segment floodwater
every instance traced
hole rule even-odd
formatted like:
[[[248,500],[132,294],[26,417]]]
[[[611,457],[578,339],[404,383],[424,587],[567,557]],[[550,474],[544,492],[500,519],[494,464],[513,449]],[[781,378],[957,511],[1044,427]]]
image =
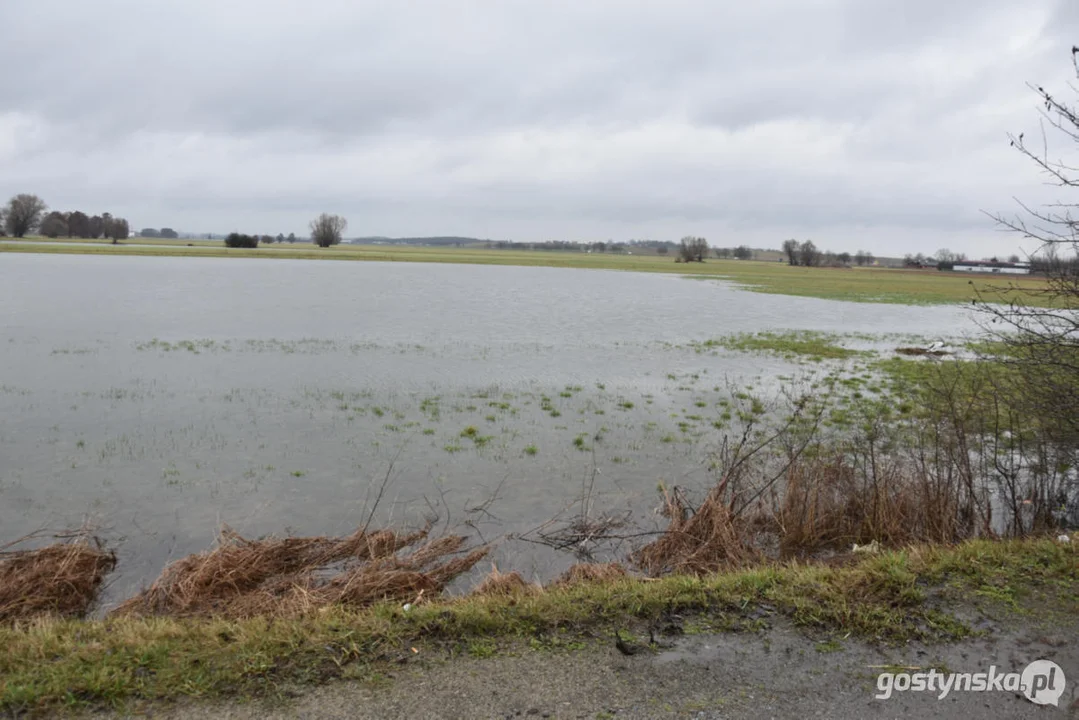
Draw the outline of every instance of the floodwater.
[[[750,293],[721,282],[612,271],[429,264],[0,254],[0,544],[40,528],[62,529],[90,522],[118,548],[120,563],[106,601],[128,595],[156,576],[166,561],[210,546],[222,522],[245,535],[345,533],[364,523],[377,496],[377,522],[416,526],[429,517],[488,540],[501,538],[497,564],[544,578],[564,562],[539,546],[505,537],[580,510],[573,502],[590,486],[594,510],[631,512],[638,523],[650,524],[658,482],[705,486],[719,400],[730,395],[728,383],[766,388],[799,369],[779,359],[722,350],[699,353],[688,344],[743,331],[806,329],[847,333],[908,333],[926,337],[956,337],[975,328],[965,308],[861,304]]]

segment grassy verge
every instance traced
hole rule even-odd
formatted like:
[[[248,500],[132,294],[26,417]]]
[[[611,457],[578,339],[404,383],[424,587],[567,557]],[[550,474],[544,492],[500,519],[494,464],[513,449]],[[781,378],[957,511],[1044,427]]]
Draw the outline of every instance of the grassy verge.
[[[810,268],[792,267],[776,262],[720,260],[686,264],[676,263],[672,259],[653,255],[624,255],[462,248],[345,245],[320,249],[308,244],[262,246],[256,249],[228,249],[219,242],[133,239],[129,242],[153,247],[104,244],[100,242],[19,244],[0,241],[0,252],[153,256],[233,257],[295,259],[326,259],[364,261],[449,263],[621,270],[643,272],[673,273],[696,278],[711,278],[731,281],[750,291],[858,302],[913,304],[941,304],[970,303],[978,289],[989,294],[986,299],[994,297],[989,288],[1002,280],[974,278],[955,273],[874,268]],[[1008,280],[1023,288],[1040,288],[1045,286],[1039,278],[1015,278]],[[1030,304],[1045,302],[1046,298],[1030,298]]]
[[[498,651],[499,642],[529,641],[536,648],[557,647],[592,637],[608,637],[615,629],[662,622],[676,612],[690,619],[686,628],[735,629],[760,627],[762,613],[779,613],[817,634],[854,635],[883,643],[954,640],[972,633],[959,618],[942,610],[941,594],[948,596],[947,608],[988,598],[1020,609],[1025,599],[1049,593],[1060,614],[1079,611],[1079,554],[1074,543],[1067,545],[1050,539],[1005,542],[973,541],[954,547],[933,547],[881,553],[843,567],[815,565],[773,565],[704,577],[669,577],[653,581],[629,579],[551,588],[541,592],[499,597],[474,596],[417,606],[406,612],[399,605],[378,605],[363,611],[332,610],[301,620],[256,619],[243,621],[121,618],[103,621],[51,621],[0,630],[0,709],[15,714],[61,707],[123,706],[135,700],[166,700],[189,697],[274,695],[293,685],[316,683],[342,676],[364,678],[399,657],[442,649],[480,648],[485,655]]]

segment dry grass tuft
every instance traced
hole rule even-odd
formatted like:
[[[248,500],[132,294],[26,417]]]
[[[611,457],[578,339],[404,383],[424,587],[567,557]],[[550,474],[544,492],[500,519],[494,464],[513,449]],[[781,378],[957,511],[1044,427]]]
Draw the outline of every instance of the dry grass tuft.
[[[533,583],[528,583],[519,572],[513,571],[506,573],[500,572],[496,567],[492,566],[492,570],[480,584],[472,591],[471,595],[491,597],[511,597],[541,593],[543,588]]]
[[[68,618],[82,618],[93,604],[104,579],[116,564],[115,554],[105,549],[97,538],[81,533],[57,543],[36,549],[8,550],[0,553],[0,625],[45,616]],[[34,536],[29,536],[6,547],[10,548]]]
[[[745,541],[746,531],[744,523],[735,517],[727,503],[722,500],[726,485],[721,483],[714,487],[699,508],[693,510],[680,491],[664,489],[664,513],[669,519],[669,526],[663,535],[633,553],[629,559],[642,570],[652,576],[672,573],[698,575],[725,568],[740,567],[760,557]]]
[[[334,605],[363,606],[382,600],[414,601],[417,597],[441,591],[451,580],[470,569],[490,551],[485,545],[457,558],[467,539],[461,536],[448,536],[429,541],[404,556],[399,551],[427,538],[429,528],[404,535],[385,530],[369,533],[362,530],[343,538],[315,537],[249,540],[226,528],[222,533],[217,547],[207,552],[189,556],[169,565],[153,585],[116,608],[115,615],[212,616],[230,618],[245,618],[258,616],[295,617]]]
[[[572,566],[555,581],[554,586],[569,586],[586,583],[603,583],[621,579],[628,576],[628,572],[622,564],[614,562],[610,563],[577,563]]]

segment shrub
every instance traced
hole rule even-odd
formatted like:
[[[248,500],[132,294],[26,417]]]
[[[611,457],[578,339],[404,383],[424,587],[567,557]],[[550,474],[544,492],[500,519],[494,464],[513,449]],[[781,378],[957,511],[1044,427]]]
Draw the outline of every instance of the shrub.
[[[225,246],[231,248],[257,248],[260,238],[256,235],[247,235],[234,232],[225,237]]]

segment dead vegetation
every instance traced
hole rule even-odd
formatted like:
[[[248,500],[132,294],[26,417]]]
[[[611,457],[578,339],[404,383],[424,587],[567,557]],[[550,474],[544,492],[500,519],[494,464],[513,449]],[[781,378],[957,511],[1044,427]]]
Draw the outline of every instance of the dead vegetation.
[[[360,607],[382,600],[409,602],[440,592],[450,581],[469,570],[491,550],[487,545],[463,553],[467,538],[455,534],[427,541],[429,529],[403,534],[385,530],[370,532],[362,530],[343,538],[322,537],[246,539],[225,528],[215,549],[181,559],[168,566],[152,586],[117,607],[115,615],[211,616],[243,619],[256,616],[295,617],[333,605]],[[399,551],[425,541],[406,555]]]
[[[723,476],[695,507],[681,488],[663,489],[662,515],[668,519],[667,527],[649,542],[629,555],[633,565],[652,577],[674,573],[699,575],[779,560],[828,561],[836,554],[848,553],[854,546],[871,544],[894,548],[918,544],[949,544],[977,537],[995,537],[989,491],[938,458],[890,456],[871,442],[858,448],[815,447],[813,454],[799,454],[792,460],[765,456],[743,463]],[[777,463],[783,466],[779,473],[764,469]]]
[[[993,534],[986,524],[973,522],[987,505],[976,497],[968,497],[951,479],[943,480],[917,464],[884,457],[878,458],[875,466],[866,474],[847,456],[837,455],[797,463],[789,470],[784,490],[767,522],[780,537],[780,557],[808,557],[823,550],[845,550],[853,545],[877,542],[892,547],[926,543],[951,543],[964,538]]]
[[[575,563],[555,581],[554,586],[570,586],[588,583],[603,583],[615,581],[628,577],[628,573],[625,567],[620,563],[613,562],[609,563]]]
[[[699,507],[692,508],[679,488],[669,491],[664,487],[664,513],[669,519],[669,525],[664,533],[631,555],[631,561],[645,572],[652,576],[675,573],[690,574],[701,574],[723,567],[738,567],[759,556],[745,541],[745,523],[737,517],[723,497],[725,486],[722,482],[711,490]]]
[[[528,583],[519,572],[513,571],[506,573],[501,572],[493,565],[492,570],[477,587],[470,593],[475,596],[498,597],[511,597],[534,594],[542,592],[542,587],[534,583]]]
[[[115,555],[104,548],[98,539],[87,533],[81,532],[55,538],[58,542],[40,548],[11,549],[19,545],[37,539],[37,535],[26,536],[0,549],[0,625],[43,617],[80,618],[85,616],[95,601],[105,577],[116,565]]]

